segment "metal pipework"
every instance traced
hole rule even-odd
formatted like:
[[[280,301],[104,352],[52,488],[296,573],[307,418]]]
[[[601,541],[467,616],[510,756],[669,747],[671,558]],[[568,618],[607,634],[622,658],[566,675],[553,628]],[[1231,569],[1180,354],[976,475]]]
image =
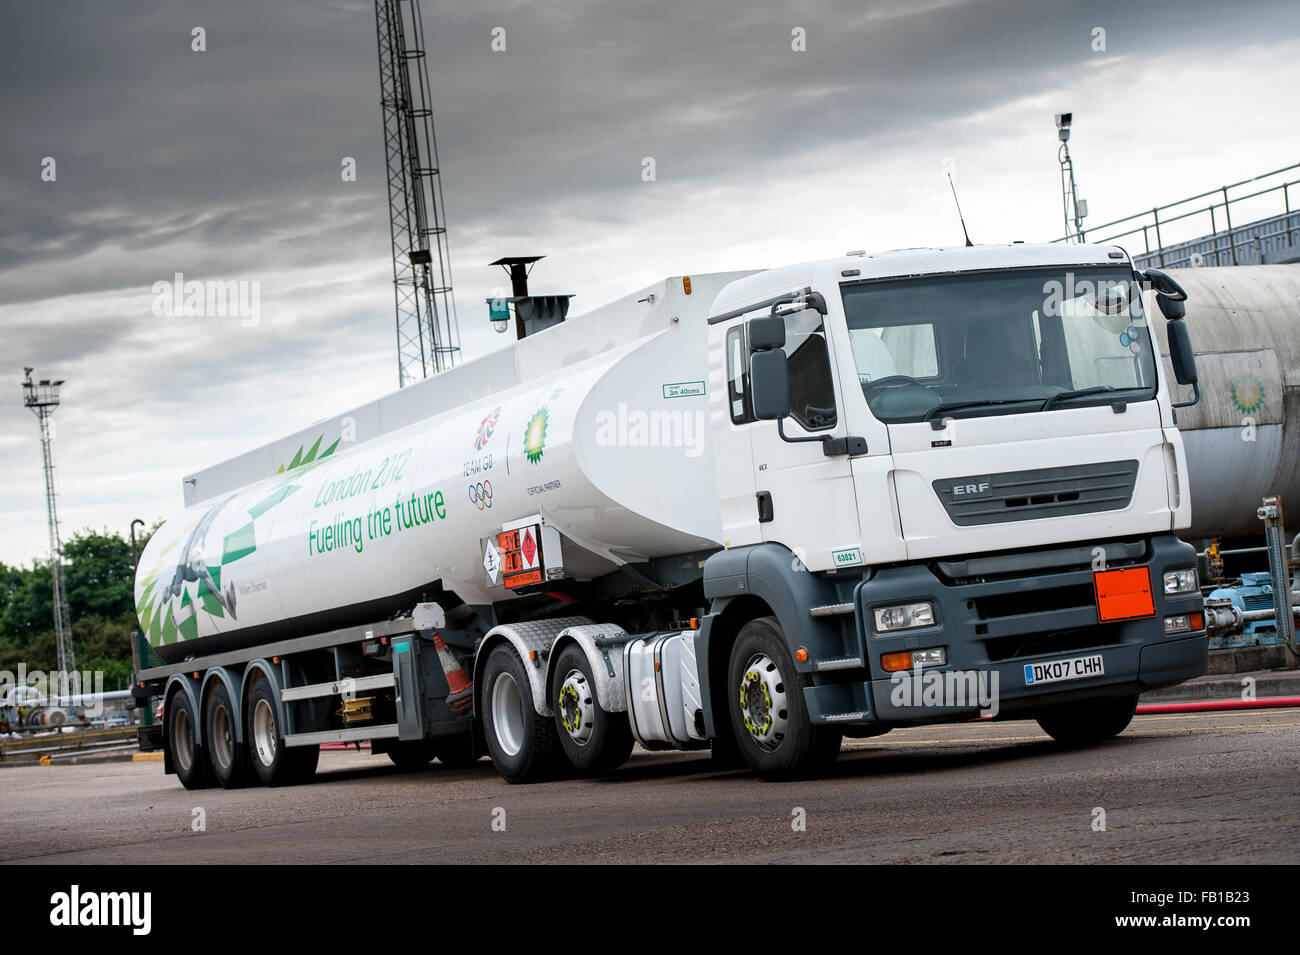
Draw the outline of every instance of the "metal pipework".
[[[1256,515],[1265,522],[1265,535],[1268,552],[1269,571],[1272,578],[1275,607],[1290,608],[1291,583],[1287,556],[1290,549],[1285,541],[1284,520],[1281,497],[1277,496],[1265,497]],[[1293,653],[1300,655],[1300,650],[1297,646],[1293,613],[1277,612],[1275,618],[1278,634]]]

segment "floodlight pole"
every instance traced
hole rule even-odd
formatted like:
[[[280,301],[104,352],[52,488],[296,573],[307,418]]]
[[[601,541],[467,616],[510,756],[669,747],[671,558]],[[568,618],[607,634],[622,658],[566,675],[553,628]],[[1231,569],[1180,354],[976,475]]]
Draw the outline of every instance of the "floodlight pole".
[[[76,667],[69,607],[63,569],[61,542],[58,526],[50,418],[60,402],[59,389],[64,380],[48,380],[32,381],[31,374],[33,368],[25,368],[23,387],[24,404],[37,415],[40,426],[49,528],[50,565],[56,642],[57,666],[61,678],[65,679]]]

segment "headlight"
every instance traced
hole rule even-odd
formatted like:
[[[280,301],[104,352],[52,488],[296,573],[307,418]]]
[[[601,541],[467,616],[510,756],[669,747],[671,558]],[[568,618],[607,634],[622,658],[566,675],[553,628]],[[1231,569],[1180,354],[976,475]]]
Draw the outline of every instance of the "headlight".
[[[1187,568],[1163,573],[1163,587],[1165,595],[1172,595],[1199,592],[1198,586],[1197,571],[1193,568]]]
[[[922,602],[886,607],[876,608],[874,612],[875,630],[882,633],[934,625],[935,620],[932,603]]]

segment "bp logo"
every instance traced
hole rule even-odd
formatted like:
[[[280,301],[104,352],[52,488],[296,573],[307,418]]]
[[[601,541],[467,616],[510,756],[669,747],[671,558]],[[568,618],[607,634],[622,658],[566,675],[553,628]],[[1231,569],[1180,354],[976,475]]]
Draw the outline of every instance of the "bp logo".
[[[524,436],[524,455],[530,463],[535,465],[540,463],[544,450],[548,425],[548,408],[544,405],[535,412],[526,426]]]
[[[1262,406],[1264,399],[1264,388],[1262,382],[1254,376],[1246,376],[1233,383],[1231,391],[1231,399],[1240,412],[1248,415],[1257,412]]]
[[[475,446],[476,451],[482,451],[494,432],[499,420],[501,408],[497,407],[487,416],[481,422],[476,435]]]

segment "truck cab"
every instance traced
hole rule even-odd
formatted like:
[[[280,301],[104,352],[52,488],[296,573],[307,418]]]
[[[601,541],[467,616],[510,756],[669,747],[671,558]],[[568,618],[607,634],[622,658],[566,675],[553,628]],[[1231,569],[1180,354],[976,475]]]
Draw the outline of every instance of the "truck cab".
[[[700,641],[704,692],[729,699],[733,725],[769,730],[737,734],[756,768],[778,764],[774,724],[734,704],[766,679],[717,649],[733,645],[756,604],[770,609],[769,623],[783,636],[787,661],[774,645],[750,661],[797,670],[810,735],[871,735],[893,726],[988,715],[1038,715],[1050,733],[1073,740],[1111,736],[1129,722],[1139,691],[1200,675],[1207,655],[1193,548],[1175,535],[1190,524],[1187,468],[1169,385],[1146,315],[1153,302],[1166,315],[1178,383],[1196,385],[1179,292],[1162,274],[1137,273],[1125,251],[1112,246],[1019,244],[855,255],[755,274],[728,285],[716,299],[709,322],[711,416],[725,549],[709,559],[704,584],[712,603]],[[726,730],[715,711],[710,735]]]

